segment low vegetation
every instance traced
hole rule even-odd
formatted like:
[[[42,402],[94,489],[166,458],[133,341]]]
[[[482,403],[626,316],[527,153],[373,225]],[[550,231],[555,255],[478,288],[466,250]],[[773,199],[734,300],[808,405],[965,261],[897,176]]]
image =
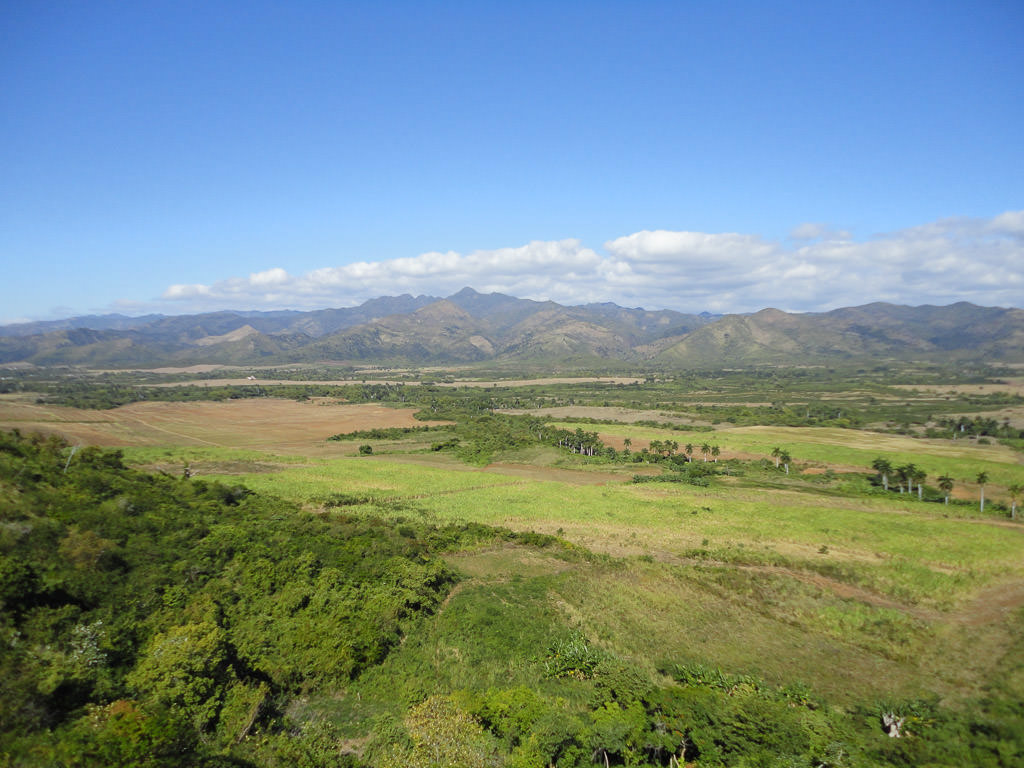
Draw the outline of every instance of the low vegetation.
[[[1024,756],[1024,527],[1013,518],[1022,493],[1016,395],[956,391],[967,380],[928,369],[851,371],[797,370],[652,375],[636,384],[598,382],[478,387],[414,383],[294,385],[297,390],[231,391],[244,397],[293,396],[324,416],[322,429],[297,421],[279,453],[259,421],[224,423],[215,434],[183,422],[161,422],[165,444],[102,450],[80,441],[0,431],[0,765],[502,766],[1018,766]],[[222,395],[217,388],[161,387],[116,373],[110,380],[45,381],[34,373],[1,403],[29,403],[38,415],[74,390],[83,405],[101,405],[114,385],[136,397]],[[327,423],[338,404],[415,408],[421,421]],[[108,412],[123,434],[155,425]],[[59,411],[60,421],[42,423],[73,434],[75,411]]]

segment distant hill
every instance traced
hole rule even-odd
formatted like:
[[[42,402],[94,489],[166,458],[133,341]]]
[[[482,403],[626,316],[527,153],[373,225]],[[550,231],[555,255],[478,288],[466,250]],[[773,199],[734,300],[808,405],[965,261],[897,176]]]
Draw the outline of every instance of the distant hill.
[[[1024,311],[1018,309],[986,308],[963,302],[943,307],[931,306],[910,307],[879,303],[821,313],[791,314],[768,308],[750,315],[728,315],[660,346],[649,357],[663,363],[700,364],[722,363],[745,364],[876,359],[973,360],[989,362],[1024,362]]]
[[[962,302],[948,306],[902,306],[878,303],[820,313],[795,314],[768,308],[752,314],[712,315],[625,308],[609,303],[574,306],[520,299],[499,293],[483,294],[466,288],[447,298],[408,295],[376,298],[357,307],[311,311],[219,312],[179,316],[150,315],[131,319],[122,315],[88,316],[64,320],[0,326],[0,363],[123,367],[205,363],[236,364],[276,364],[326,361],[395,364],[449,364],[493,361],[536,364],[622,362],[663,367],[776,364],[887,359],[1024,363],[1024,310],[982,307]]]

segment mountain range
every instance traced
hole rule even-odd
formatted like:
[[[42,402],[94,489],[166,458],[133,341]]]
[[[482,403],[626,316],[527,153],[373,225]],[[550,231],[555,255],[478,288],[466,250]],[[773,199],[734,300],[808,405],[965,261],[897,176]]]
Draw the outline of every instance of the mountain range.
[[[882,360],[922,360],[940,362],[1024,363],[1024,309],[982,307],[963,302],[945,306],[904,306],[881,303],[817,313],[788,313],[768,308],[752,314],[711,315],[626,308],[609,303],[568,306],[464,289],[446,298],[405,295],[372,299],[357,307],[308,311],[229,311],[177,316],[144,316],[102,315],[0,326],[0,364],[69,365],[123,367],[209,363],[245,365],[324,362],[394,364],[463,364],[467,363],[594,364],[614,362],[669,367],[806,363]]]

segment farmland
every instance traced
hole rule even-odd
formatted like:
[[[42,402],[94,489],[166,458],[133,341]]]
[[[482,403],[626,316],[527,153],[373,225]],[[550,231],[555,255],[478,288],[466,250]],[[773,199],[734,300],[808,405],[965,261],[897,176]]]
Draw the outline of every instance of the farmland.
[[[991,382],[935,382],[933,371],[906,385],[906,373],[881,377],[798,373],[786,381],[725,373],[712,380],[503,380],[491,377],[487,387],[410,385],[376,403],[316,390],[297,400],[270,396],[187,402],[148,399],[106,410],[75,408],[19,391],[0,397],[0,428],[61,435],[71,444],[119,447],[127,464],[167,476],[245,487],[322,520],[380,520],[397,531],[508,531],[453,540],[439,552],[455,583],[437,609],[410,626],[402,643],[360,675],[311,688],[286,709],[297,722],[322,723],[336,754],[382,766],[390,748],[382,722],[413,722],[418,706],[441,701],[488,724],[486,697],[520,688],[566,709],[566,722],[585,716],[603,677],[583,669],[564,677],[543,672],[554,646],[575,641],[602,664],[621,663],[646,685],[671,686],[683,669],[715,670],[775,691],[802,685],[827,711],[833,740],[862,757],[856,764],[887,764],[941,754],[961,723],[993,721],[1012,751],[1017,715],[994,714],[1024,697],[1024,524],[1009,515],[1016,487],[1024,481],[1020,438],[1003,417],[1019,407],[1020,391]],[[880,701],[891,708],[927,708],[930,713],[897,750],[875,722]],[[925,472],[922,491],[884,490],[871,465],[878,457]],[[595,435],[601,450],[568,450],[542,435]],[[634,745],[613,754],[639,765],[670,763]],[[697,742],[698,765],[732,764],[707,742]],[[954,480],[949,504],[935,485],[939,475]],[[510,761],[526,753],[526,740],[507,746]],[[256,759],[260,747],[247,741],[237,754]],[[985,473],[986,508],[980,509],[978,474]],[[789,456],[784,469],[772,455],[780,446]],[[947,428],[956,417],[968,427]]]

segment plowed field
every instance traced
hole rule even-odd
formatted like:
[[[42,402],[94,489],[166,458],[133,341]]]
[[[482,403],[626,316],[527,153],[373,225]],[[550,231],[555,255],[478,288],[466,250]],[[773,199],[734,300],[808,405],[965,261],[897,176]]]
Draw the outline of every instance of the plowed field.
[[[352,447],[325,441],[332,434],[372,428],[422,426],[428,423],[413,419],[414,409],[401,409],[372,404],[336,404],[321,402],[305,402],[268,398],[241,399],[222,402],[195,402],[179,403],[157,402],[136,403],[106,411],[88,410],[35,404],[25,399],[0,398],[0,428],[18,428],[24,433],[57,433],[76,443],[103,446],[206,446],[263,450],[284,454],[329,455],[344,452]]]

